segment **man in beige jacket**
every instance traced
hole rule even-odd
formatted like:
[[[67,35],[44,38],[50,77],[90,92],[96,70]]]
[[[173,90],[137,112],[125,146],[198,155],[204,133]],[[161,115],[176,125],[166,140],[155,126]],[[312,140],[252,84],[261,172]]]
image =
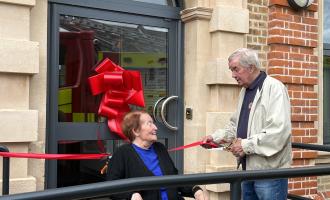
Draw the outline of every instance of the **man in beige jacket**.
[[[279,81],[269,76],[264,72],[260,70],[260,66],[257,53],[250,49],[242,48],[237,50],[228,58],[229,64],[229,68],[232,72],[232,76],[242,88],[239,97],[237,109],[224,129],[220,129],[209,135],[203,138],[203,142],[214,142],[230,146],[229,150],[238,158],[243,170],[286,168],[290,167],[291,161],[291,121],[290,102],[286,87]],[[274,179],[272,180],[266,180],[246,181],[242,183],[242,192],[243,200],[287,200],[288,179]]]

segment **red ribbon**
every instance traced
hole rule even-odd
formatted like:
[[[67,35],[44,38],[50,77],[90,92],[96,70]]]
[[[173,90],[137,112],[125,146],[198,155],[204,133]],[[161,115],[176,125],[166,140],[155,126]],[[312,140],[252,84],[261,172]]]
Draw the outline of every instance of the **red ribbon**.
[[[168,152],[181,150],[193,147],[198,146],[204,145],[209,147],[210,148],[217,148],[220,146],[212,142],[208,142],[198,141],[196,142],[195,142],[182,146],[174,148],[167,150],[170,151]]]
[[[122,133],[121,124],[123,117],[126,113],[130,111],[129,104],[136,105],[136,106],[145,107],[145,104],[140,71],[125,70],[121,67],[112,62],[110,59],[106,58],[94,69],[98,74],[94,76],[88,78],[92,94],[97,95],[103,93],[103,96],[99,107],[98,114],[108,118],[108,126],[112,132],[116,133],[119,137],[125,140],[128,140],[126,136]]]
[[[193,147],[198,146],[204,143],[201,141],[197,141],[199,142],[194,142],[187,145],[182,146],[174,148],[168,150],[169,152],[174,151],[183,150],[184,149]]]
[[[88,159],[86,160],[97,159],[101,159],[105,157],[111,156],[111,154],[105,154],[107,153],[99,154],[49,154],[29,153],[20,153],[4,152],[0,152],[0,156],[5,157],[27,158],[44,159],[68,160],[81,160]],[[189,148],[206,144],[210,145],[211,148],[218,148],[212,143],[206,143],[201,141],[197,141],[186,145],[174,148],[167,150],[170,151],[168,152],[181,150]]]
[[[45,159],[67,160],[83,160],[100,159],[110,156],[110,154],[47,154],[29,153],[20,153],[4,152],[0,152],[0,156],[7,157],[26,158]]]

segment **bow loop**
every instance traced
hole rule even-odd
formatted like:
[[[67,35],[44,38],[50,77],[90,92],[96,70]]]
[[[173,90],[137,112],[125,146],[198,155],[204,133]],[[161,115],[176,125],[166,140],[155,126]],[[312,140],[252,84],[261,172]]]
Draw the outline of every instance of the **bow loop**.
[[[96,95],[104,93],[99,107],[98,114],[108,118],[108,126],[112,132],[116,133],[121,139],[127,140],[127,137],[123,133],[121,127],[121,123],[125,114],[130,111],[129,104],[136,105],[136,106],[145,107],[143,88],[142,84],[141,75],[139,71],[126,70],[112,62],[110,59],[106,58],[94,69],[98,74],[88,78],[88,80],[92,94]]]

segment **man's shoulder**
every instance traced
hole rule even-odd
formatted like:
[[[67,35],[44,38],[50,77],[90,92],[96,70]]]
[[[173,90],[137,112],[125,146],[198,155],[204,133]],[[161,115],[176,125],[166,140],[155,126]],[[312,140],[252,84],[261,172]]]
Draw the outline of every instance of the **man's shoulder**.
[[[268,75],[267,76],[264,82],[265,84],[265,86],[269,86],[269,87],[273,86],[278,87],[285,87],[283,83],[279,80],[275,78]]]

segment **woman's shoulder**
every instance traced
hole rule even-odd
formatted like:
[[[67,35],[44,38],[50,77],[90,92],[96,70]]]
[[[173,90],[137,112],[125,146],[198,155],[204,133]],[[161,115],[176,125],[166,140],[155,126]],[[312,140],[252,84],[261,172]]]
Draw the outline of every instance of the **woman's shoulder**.
[[[130,143],[126,143],[121,145],[115,149],[114,153],[118,153],[116,154],[121,153],[128,152],[131,148],[132,150],[132,147]]]
[[[166,149],[165,145],[163,143],[159,142],[155,142],[153,145],[156,147],[161,148],[165,148]]]
[[[155,142],[153,145],[156,151],[161,152],[167,152],[167,148],[166,147],[163,143],[159,142]]]

